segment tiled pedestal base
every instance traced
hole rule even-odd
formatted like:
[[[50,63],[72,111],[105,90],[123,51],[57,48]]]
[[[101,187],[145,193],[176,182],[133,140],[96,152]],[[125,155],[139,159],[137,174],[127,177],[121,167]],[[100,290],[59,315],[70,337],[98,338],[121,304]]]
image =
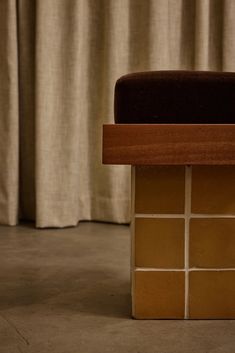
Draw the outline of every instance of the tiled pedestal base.
[[[138,166],[132,168],[132,209],[133,213],[132,226],[132,290],[133,318],[163,318],[218,319],[235,318],[235,166],[197,166],[193,167],[175,166]]]

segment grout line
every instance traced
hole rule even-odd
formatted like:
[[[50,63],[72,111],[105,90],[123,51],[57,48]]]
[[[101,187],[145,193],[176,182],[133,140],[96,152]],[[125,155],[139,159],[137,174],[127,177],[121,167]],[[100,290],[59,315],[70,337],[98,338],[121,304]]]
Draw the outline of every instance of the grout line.
[[[183,214],[135,214],[135,218],[185,218],[185,215]]]
[[[235,218],[235,213],[234,215],[224,214],[225,215],[221,214],[191,214],[191,218]]]
[[[235,271],[235,268],[191,268],[190,267],[189,272],[198,271]]]
[[[146,271],[167,272],[186,272],[186,270],[185,268],[181,269],[163,268],[153,268],[141,267],[137,267],[136,266],[135,271],[141,271],[145,272]],[[190,268],[187,270],[188,272],[192,272],[199,271],[197,272],[210,271],[215,271],[219,272],[222,271],[235,271],[235,268]]]
[[[191,193],[192,173],[191,166],[186,166],[185,169],[185,247],[184,251],[185,259],[185,305],[184,319],[188,319],[189,315],[189,230],[191,207]]]
[[[183,269],[177,269],[167,268],[169,269],[161,268],[152,268],[142,267],[144,268],[140,267],[136,267],[135,270],[136,271],[143,271],[143,272],[147,271],[152,272],[150,271],[163,272],[183,272],[185,271],[184,267]]]
[[[186,219],[185,214],[135,214],[134,217],[137,218],[175,218]],[[214,214],[190,214],[190,218],[235,218],[235,214],[233,215]]]
[[[131,287],[132,307],[132,316],[136,315],[135,314],[135,292],[134,287],[135,289],[135,271],[134,273],[135,265],[135,175],[136,171],[135,166],[131,166],[131,252],[130,269],[131,275],[130,273],[131,281]]]

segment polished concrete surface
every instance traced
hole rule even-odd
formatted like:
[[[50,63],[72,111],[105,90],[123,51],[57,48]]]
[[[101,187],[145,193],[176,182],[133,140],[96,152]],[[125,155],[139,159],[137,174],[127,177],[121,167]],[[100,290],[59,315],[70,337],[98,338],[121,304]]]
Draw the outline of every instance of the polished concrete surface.
[[[125,226],[83,222],[77,228],[37,230],[30,225],[23,225],[16,227],[0,227],[0,353],[54,353],[115,353],[235,353],[235,321],[163,321],[138,321],[130,318],[129,255],[130,251],[129,228]]]

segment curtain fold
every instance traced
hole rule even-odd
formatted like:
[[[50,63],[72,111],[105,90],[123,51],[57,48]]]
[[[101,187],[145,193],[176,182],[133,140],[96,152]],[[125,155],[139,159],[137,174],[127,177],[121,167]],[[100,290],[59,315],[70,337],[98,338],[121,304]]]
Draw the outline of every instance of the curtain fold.
[[[17,21],[17,8],[15,0],[0,1],[0,224],[16,225],[18,219],[19,191],[19,98],[18,94],[19,90],[18,54]]]
[[[94,220],[124,223],[130,220],[130,168],[122,166],[103,166],[101,161],[102,149],[102,124],[113,122],[113,97],[115,81],[122,75],[133,71],[177,69],[229,71],[235,70],[235,2],[230,0],[36,0],[8,0],[0,2],[0,205],[0,224],[15,225],[20,219],[35,220],[36,227],[62,227],[75,225],[81,220]]]

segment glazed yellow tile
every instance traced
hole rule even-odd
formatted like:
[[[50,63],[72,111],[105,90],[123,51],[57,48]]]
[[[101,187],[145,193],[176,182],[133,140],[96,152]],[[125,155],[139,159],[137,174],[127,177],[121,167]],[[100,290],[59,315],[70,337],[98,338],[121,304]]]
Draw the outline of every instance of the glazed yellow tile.
[[[192,170],[192,213],[215,214],[235,214],[235,166],[194,166]]]
[[[189,318],[194,319],[235,319],[235,271],[191,271],[189,274]]]
[[[162,271],[164,272],[156,271],[135,271],[134,288],[134,310],[133,317],[141,319],[163,319],[174,318],[179,319],[184,317],[184,272]]]
[[[135,223],[135,265],[138,267],[172,268],[180,268],[184,267],[184,219],[172,219],[140,218],[136,218]]]
[[[135,212],[138,213],[148,214],[161,213],[170,213],[177,214],[184,213],[184,198],[185,168],[182,166],[138,166],[134,169],[136,170],[135,187]]]
[[[192,219],[190,223],[190,254],[189,252],[190,267],[215,268],[235,268],[235,219],[229,218],[217,218],[203,219]]]

